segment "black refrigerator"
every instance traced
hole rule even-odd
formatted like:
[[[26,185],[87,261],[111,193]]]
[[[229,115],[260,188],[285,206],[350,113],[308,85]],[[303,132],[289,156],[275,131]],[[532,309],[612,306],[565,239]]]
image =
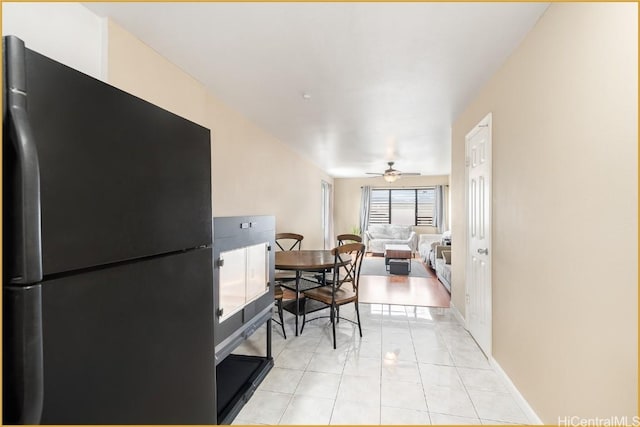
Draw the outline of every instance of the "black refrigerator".
[[[17,37],[4,37],[3,43],[3,424],[216,424],[213,320],[210,131],[196,124],[30,50]]]

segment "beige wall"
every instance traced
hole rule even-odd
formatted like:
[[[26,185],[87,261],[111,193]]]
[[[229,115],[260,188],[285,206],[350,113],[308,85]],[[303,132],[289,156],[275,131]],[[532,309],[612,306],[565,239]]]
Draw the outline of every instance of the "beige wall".
[[[556,424],[559,416],[605,417],[638,415],[637,338],[638,334],[637,169],[637,59],[637,3],[554,3],[511,57],[460,115],[453,127],[452,168],[452,232],[456,239],[453,256],[453,303],[463,311],[465,275],[465,240],[464,191],[464,135],[488,113],[493,112],[493,355],[544,422]]]
[[[336,178],[334,181],[334,224],[335,234],[351,233],[354,227],[359,227],[361,192],[361,187],[367,185],[380,188],[395,188],[440,185],[449,185],[449,176],[421,176],[419,177],[404,177],[392,184],[386,183],[382,177],[378,178]],[[416,227],[416,233],[435,233],[436,231],[434,227]]]
[[[106,20],[97,16],[80,3],[66,2],[2,2],[2,35],[14,35],[22,39],[27,47],[93,77],[104,81],[105,65],[104,45]]]
[[[203,126],[207,126],[207,92],[203,85],[176,66],[168,61],[114,22],[109,19],[108,24],[108,62],[107,79],[110,84],[146,100],[167,110],[184,117]]]
[[[321,179],[331,183],[333,179],[311,163],[296,154],[274,137],[222,103],[209,93],[203,85],[175,66],[110,20],[109,24],[108,69],[108,79],[109,83],[211,129],[212,135],[212,166],[213,216],[252,215],[276,215],[276,230],[296,232],[305,235],[304,248],[323,248],[321,221]]]
[[[244,118],[210,97],[209,106],[210,127],[213,133],[213,163],[214,213],[218,216],[243,215],[248,213],[276,215],[276,225],[277,231],[297,232],[305,236],[302,247],[308,249],[323,248],[321,216],[321,180],[333,183],[333,179],[325,174],[312,164],[295,154],[272,136],[250,123]]]

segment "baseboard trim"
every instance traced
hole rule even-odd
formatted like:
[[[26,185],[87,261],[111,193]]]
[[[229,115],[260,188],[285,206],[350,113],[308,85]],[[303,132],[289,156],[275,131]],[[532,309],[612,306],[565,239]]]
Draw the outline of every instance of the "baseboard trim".
[[[542,425],[544,424],[535,412],[513,383],[509,377],[499,364],[493,357],[489,357],[489,362],[496,372],[503,380],[505,384],[515,399],[517,404],[524,413],[531,425]]]
[[[450,301],[450,307],[451,311],[455,317],[464,328],[465,326],[465,320],[461,313],[460,312],[455,306],[451,300]]]
[[[515,399],[517,404],[522,410],[529,421],[529,424],[534,425],[545,425],[535,412],[513,383],[509,377],[499,364],[493,357],[489,357],[488,360],[490,364],[501,378]],[[466,328],[466,324],[465,319],[451,300],[450,305],[451,312],[461,325]]]

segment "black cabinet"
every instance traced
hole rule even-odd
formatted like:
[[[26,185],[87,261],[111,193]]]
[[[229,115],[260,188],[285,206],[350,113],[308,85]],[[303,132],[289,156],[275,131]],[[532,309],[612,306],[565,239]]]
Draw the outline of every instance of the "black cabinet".
[[[213,256],[214,272],[214,310],[217,420],[219,424],[230,424],[267,374],[273,365],[273,359],[271,353],[271,318],[273,306],[273,283],[275,259],[273,250],[275,235],[275,218],[271,216],[241,216],[237,217],[214,217],[214,252]],[[233,354],[233,351],[259,328],[266,324],[265,356],[250,356]]]

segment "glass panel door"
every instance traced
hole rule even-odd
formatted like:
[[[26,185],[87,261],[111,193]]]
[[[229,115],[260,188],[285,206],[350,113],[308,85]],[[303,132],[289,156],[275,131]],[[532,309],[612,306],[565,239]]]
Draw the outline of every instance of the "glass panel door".
[[[242,309],[245,305],[268,292],[268,241],[259,244],[227,251],[220,254],[221,263],[220,268],[220,308],[222,312],[218,321],[222,322],[235,313]]]
[[[221,253],[220,258],[221,262],[219,280],[219,288],[220,302],[219,307],[222,311],[219,321],[222,322],[231,315],[238,311],[245,305],[246,299],[246,251],[244,247],[237,249]]]
[[[246,302],[249,302],[268,292],[268,243],[263,243],[247,247],[246,250],[247,259],[246,264]]]

